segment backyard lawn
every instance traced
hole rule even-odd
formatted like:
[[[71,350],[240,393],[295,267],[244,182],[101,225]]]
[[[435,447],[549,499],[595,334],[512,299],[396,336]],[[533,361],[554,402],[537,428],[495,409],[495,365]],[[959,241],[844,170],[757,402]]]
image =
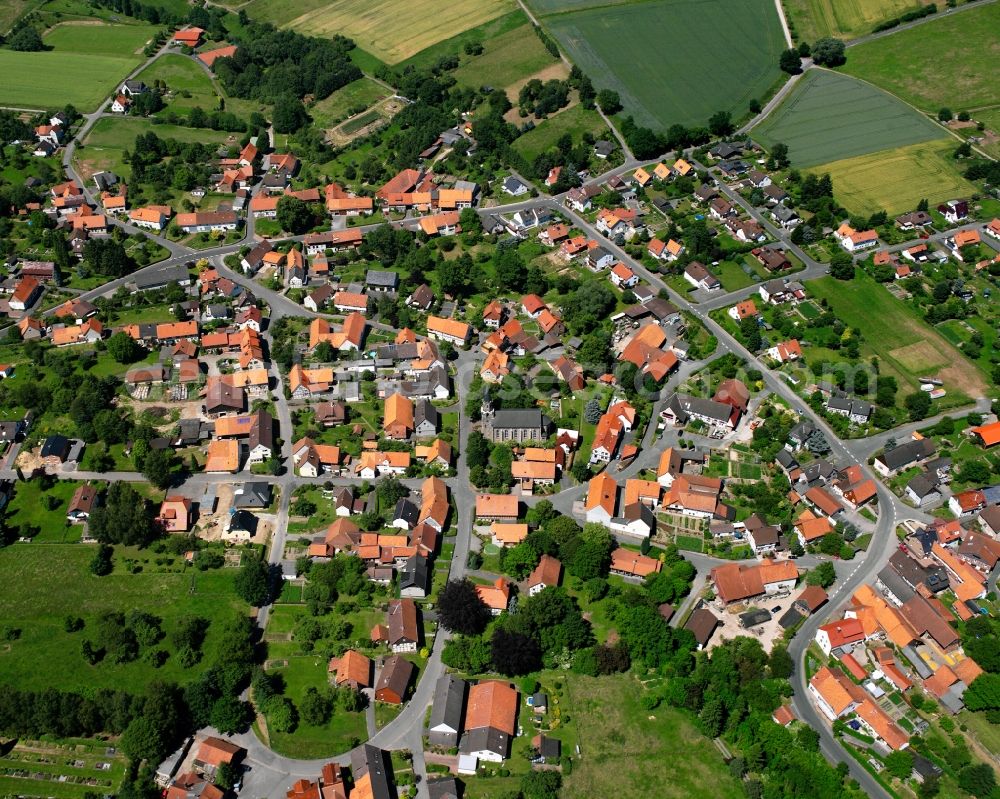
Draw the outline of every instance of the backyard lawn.
[[[28,525],[38,528],[40,532],[32,539],[32,543],[67,543],[77,541],[81,538],[81,526],[68,524],[66,517],[66,513],[73,494],[80,483],[72,481],[57,480],[50,490],[43,492],[40,478],[16,483],[16,496],[11,501],[7,511],[8,523],[21,527]],[[47,507],[51,503],[53,508]]]

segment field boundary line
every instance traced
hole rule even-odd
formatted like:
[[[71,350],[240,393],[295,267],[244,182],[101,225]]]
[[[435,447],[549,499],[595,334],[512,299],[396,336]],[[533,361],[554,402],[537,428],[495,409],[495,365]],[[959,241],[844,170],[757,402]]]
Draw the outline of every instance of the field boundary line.
[[[846,42],[844,46],[848,48],[886,37],[893,34],[909,30],[923,24],[951,17],[955,14],[995,3],[997,0],[972,0],[955,8],[951,8],[939,13],[934,14],[882,31],[876,31]]]
[[[794,47],[792,38],[782,4],[782,0],[774,0],[775,5],[777,12],[784,34],[786,43],[789,49]]]

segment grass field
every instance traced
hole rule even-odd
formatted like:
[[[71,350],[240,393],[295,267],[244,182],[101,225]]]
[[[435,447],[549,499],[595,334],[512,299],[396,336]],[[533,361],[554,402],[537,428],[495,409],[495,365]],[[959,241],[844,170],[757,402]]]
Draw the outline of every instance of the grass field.
[[[514,147],[520,154],[530,161],[539,154],[555,146],[559,138],[568,133],[577,138],[584,132],[588,131],[596,135],[608,128],[597,112],[588,110],[579,105],[575,105],[538,123],[536,127],[515,140]]]
[[[363,77],[343,87],[310,108],[309,112],[317,125],[324,128],[331,127],[361,109],[366,108],[388,96],[390,92],[383,86],[368,78]]]
[[[459,85],[475,88],[486,85],[498,88],[508,87],[558,62],[545,48],[530,26],[526,24],[483,43],[484,52],[462,64],[453,74]]]
[[[246,610],[233,594],[234,569],[200,572],[180,569],[180,557],[174,557],[175,572],[155,572],[152,553],[128,550],[129,556],[138,560],[139,573],[129,574],[121,562],[123,549],[117,548],[115,573],[101,578],[90,575],[88,565],[94,554],[93,547],[77,544],[31,544],[17,544],[0,550],[0,570],[4,575],[5,589],[0,598],[0,617],[5,625],[21,628],[21,637],[0,650],[0,682],[31,690],[49,687],[87,691],[108,687],[140,691],[154,679],[185,683],[201,674],[201,667],[184,669],[171,657],[159,669],[141,659],[124,665],[102,662],[95,666],[88,665],[81,654],[81,643],[88,635],[88,627],[97,615],[106,610],[142,609],[164,619],[163,628],[168,637],[178,617],[192,613],[215,621],[238,609]],[[82,632],[66,633],[62,624],[67,612],[83,617],[87,625]],[[217,644],[218,625],[212,623],[203,649],[208,656]]]
[[[178,54],[168,54],[163,56],[140,73],[137,77],[151,86],[155,80],[162,80],[173,94],[168,103],[169,107],[178,110],[199,107],[207,111],[214,110],[217,106],[218,95],[209,77],[201,67],[188,57]]]
[[[642,688],[631,674],[592,678],[566,673],[566,703],[571,710],[574,725],[579,732],[580,757],[575,759],[572,773],[564,778],[563,794],[578,799],[600,799],[612,795],[620,799],[643,799],[654,796],[663,799],[711,796],[720,799],[735,799],[744,795],[739,783],[730,774],[719,752],[709,740],[698,732],[683,712],[663,704],[649,712],[641,704]]]
[[[93,126],[82,147],[77,149],[76,160],[92,170],[109,169],[120,174],[130,174],[123,160],[124,151],[133,147],[137,136],[152,131],[162,138],[188,143],[199,142],[225,143],[231,138],[235,144],[238,135],[224,132],[163,124],[154,124],[152,120],[132,117],[107,117],[101,119]]]
[[[819,174],[830,173],[836,198],[849,210],[861,214],[868,214],[884,209],[891,215],[913,210],[921,199],[927,199],[931,204],[976,192],[975,186],[962,177],[952,156],[956,143],[950,139],[941,139],[878,152],[819,165],[810,170]]]
[[[62,24],[45,33],[44,41],[54,49],[41,52],[17,52],[5,49],[0,50],[0,75],[6,76],[0,83],[0,105],[29,108],[60,108],[70,102],[83,112],[91,112],[142,59],[141,49],[157,29],[151,25]],[[80,79],[67,79],[75,75]]]
[[[799,41],[813,42],[825,36],[832,36],[848,40],[872,31],[877,24],[923,5],[929,4],[930,0],[856,0],[784,0],[783,4],[787,18]]]
[[[4,0],[0,5],[0,34],[6,34],[21,15],[41,4],[38,0]]]
[[[1000,85],[996,79],[996,63],[1000,53],[1000,39],[996,33],[1000,28],[1000,5],[990,4],[927,23],[850,49],[844,71],[870,80],[922,109],[936,113],[940,107],[950,107],[955,112],[1000,103]],[[926,58],[927,53],[934,53],[933,58]]]
[[[947,135],[937,124],[885,92],[871,85],[840,74],[824,70],[810,70],[781,105],[753,130],[753,136],[766,146],[779,142],[786,143],[793,166],[806,167],[943,137]]]
[[[662,130],[672,124],[702,125],[719,109],[730,110],[736,119],[746,113],[750,100],[765,96],[783,78],[777,64],[785,42],[774,4],[768,0],[654,0],[640,4],[614,5],[572,12],[578,4],[552,1],[541,4],[557,14],[541,20],[573,60],[591,78],[598,89],[609,88],[619,92],[626,114],[632,114],[638,123]]]
[[[826,299],[834,315],[846,325],[865,331],[861,350],[862,358],[878,355],[883,373],[892,373],[899,382],[899,398],[919,389],[918,377],[930,374],[940,377],[950,393],[960,392],[972,396],[984,396],[987,388],[982,375],[944,336],[915,315],[910,307],[895,298],[883,287],[859,271],[858,276],[853,281],[840,281],[828,276],[807,282],[808,294],[818,300]]]
[[[60,23],[45,33],[44,42],[56,51],[60,51],[116,57],[120,58],[134,56],[137,62],[142,58],[142,51],[146,43],[155,35],[159,28],[151,25],[110,25],[76,22],[74,23]]]
[[[352,39],[364,50],[389,64],[398,63],[437,43],[512,11],[515,6],[514,0],[454,0],[448,4],[427,0],[305,0],[293,4],[274,0],[254,0],[245,8],[249,16],[320,37],[339,33]]]

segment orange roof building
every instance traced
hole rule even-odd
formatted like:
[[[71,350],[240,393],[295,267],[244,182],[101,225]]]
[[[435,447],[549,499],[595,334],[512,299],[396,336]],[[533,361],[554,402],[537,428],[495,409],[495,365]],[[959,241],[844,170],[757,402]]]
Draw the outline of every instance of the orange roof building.
[[[239,470],[240,460],[240,442],[235,439],[216,439],[209,442],[207,449],[207,457],[205,465],[205,472],[235,472]]]
[[[460,752],[473,755],[478,759],[501,763],[509,754],[511,738],[516,734],[516,720],[519,698],[517,690],[508,683],[491,680],[484,680],[470,687],[460,747]]]
[[[1000,421],[971,428],[971,432],[976,438],[982,447],[992,447],[1000,442]]]
[[[346,685],[355,690],[360,690],[371,687],[372,660],[354,649],[346,651],[340,658],[331,658],[328,668],[329,672],[336,673],[335,683],[337,686]]]
[[[519,514],[519,502],[518,497],[512,495],[478,494],[476,498],[476,518],[483,519],[513,521],[517,519]]]
[[[383,431],[386,437],[401,440],[407,440],[414,430],[414,406],[412,400],[397,392],[391,395],[386,399],[385,404]]]
[[[485,585],[477,584],[475,588],[478,595],[494,616],[499,615],[507,610],[510,602],[511,591],[509,581],[503,577],[499,577],[493,584]]]

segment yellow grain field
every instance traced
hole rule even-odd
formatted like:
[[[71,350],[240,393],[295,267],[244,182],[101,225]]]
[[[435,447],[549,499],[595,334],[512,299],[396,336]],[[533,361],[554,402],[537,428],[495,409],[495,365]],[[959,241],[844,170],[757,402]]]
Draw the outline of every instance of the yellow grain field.
[[[398,63],[431,46],[507,13],[515,8],[514,0],[452,0],[446,3],[436,0],[335,0],[288,20],[284,26],[317,36],[331,36],[338,33],[353,39],[359,47],[389,64]]]

